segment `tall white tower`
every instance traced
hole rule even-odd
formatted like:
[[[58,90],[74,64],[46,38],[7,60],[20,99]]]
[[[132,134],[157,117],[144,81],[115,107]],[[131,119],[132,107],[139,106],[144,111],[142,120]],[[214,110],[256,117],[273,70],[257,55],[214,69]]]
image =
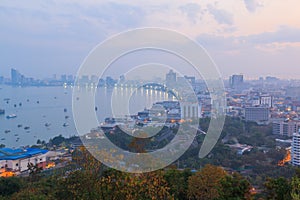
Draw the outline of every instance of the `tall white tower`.
[[[291,155],[291,159],[292,165],[296,166],[300,166],[300,130],[299,128],[298,133],[294,133],[293,135],[292,148]]]

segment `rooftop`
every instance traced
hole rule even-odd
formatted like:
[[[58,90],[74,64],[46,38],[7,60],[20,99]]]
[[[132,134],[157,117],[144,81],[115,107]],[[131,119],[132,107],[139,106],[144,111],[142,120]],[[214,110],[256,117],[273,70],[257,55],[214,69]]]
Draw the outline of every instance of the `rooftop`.
[[[31,148],[21,149],[22,148],[17,149],[5,148],[0,148],[0,160],[14,160],[31,157],[38,154],[44,154],[48,152],[48,150],[35,148]]]

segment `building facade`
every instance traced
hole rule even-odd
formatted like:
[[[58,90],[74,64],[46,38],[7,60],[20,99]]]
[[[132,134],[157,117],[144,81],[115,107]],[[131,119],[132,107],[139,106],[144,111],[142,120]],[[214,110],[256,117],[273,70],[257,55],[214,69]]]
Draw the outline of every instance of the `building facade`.
[[[300,121],[288,120],[282,120],[278,121],[274,121],[272,125],[273,127],[273,134],[287,136],[291,137],[295,133],[299,130],[300,126]]]
[[[0,167],[1,169],[5,169],[7,171],[18,172],[16,173],[27,171],[28,169],[28,164],[31,163],[38,166],[38,167],[45,168],[46,166],[46,154],[48,150],[32,148],[22,149],[21,149],[0,148]]]
[[[265,124],[269,123],[270,112],[268,107],[256,106],[258,107],[246,107],[245,110],[245,120],[247,121],[251,121],[255,122],[259,124]]]
[[[300,135],[299,130],[298,132],[293,134],[292,146],[291,157],[291,161],[292,165],[296,166],[300,166]]]

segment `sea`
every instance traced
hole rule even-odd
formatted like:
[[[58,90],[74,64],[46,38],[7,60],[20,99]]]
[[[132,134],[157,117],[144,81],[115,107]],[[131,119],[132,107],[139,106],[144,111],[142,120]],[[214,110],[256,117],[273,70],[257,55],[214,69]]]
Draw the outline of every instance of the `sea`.
[[[162,91],[150,91],[145,89],[127,88],[105,88],[107,87],[91,88],[87,87],[83,88],[75,88],[71,86],[49,87],[17,87],[4,85],[0,85],[0,109],[5,109],[5,114],[0,116],[0,144],[4,144],[6,147],[17,148],[24,146],[36,144],[39,139],[48,142],[50,138],[60,135],[67,137],[78,135],[73,118],[72,107],[72,93],[74,88],[83,92],[91,92],[96,89],[95,106],[95,110],[99,123],[103,123],[106,117],[112,117],[112,96],[116,94],[120,97],[130,97],[128,108],[130,114],[136,114],[146,108],[150,108],[154,102],[175,99]],[[6,116],[16,114],[16,118],[8,118]]]

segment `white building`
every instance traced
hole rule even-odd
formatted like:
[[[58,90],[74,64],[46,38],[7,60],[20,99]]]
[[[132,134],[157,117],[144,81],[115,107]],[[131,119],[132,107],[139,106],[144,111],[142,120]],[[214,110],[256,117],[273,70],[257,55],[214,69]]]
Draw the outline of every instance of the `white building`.
[[[18,172],[22,172],[28,170],[28,163],[31,163],[35,165],[38,165],[38,167],[45,168],[46,164],[46,154],[49,150],[31,148],[23,149],[0,148],[0,167],[1,169],[5,169],[9,171]]]
[[[299,131],[300,125],[300,121],[290,120],[276,120],[278,121],[273,121],[273,134],[280,135],[289,136],[293,136],[293,134],[297,132],[298,129]]]
[[[296,166],[300,166],[300,136],[299,129],[298,133],[294,133],[293,136],[292,144],[291,159],[292,165]]]
[[[186,119],[199,118],[201,115],[201,109],[199,109],[199,105],[198,102],[193,103],[189,102],[181,102],[181,117],[182,119]]]

